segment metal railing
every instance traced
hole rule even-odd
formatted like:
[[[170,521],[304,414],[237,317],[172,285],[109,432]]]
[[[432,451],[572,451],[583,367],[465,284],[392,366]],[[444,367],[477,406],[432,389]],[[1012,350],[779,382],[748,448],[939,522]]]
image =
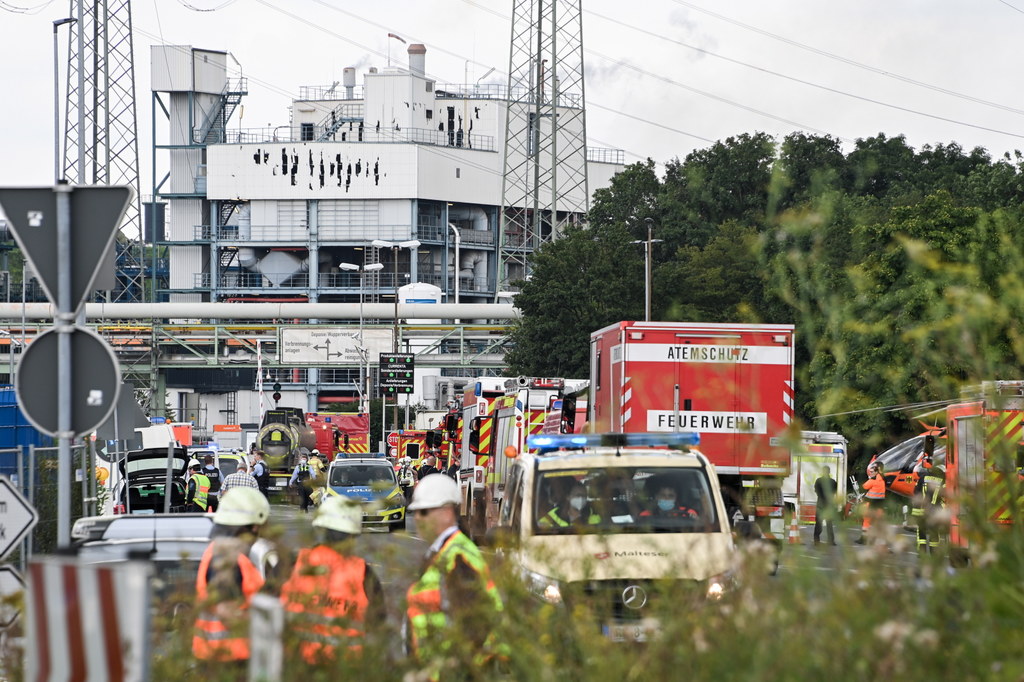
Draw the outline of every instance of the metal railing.
[[[310,286],[308,272],[293,272],[263,273],[240,270],[220,272],[216,279],[216,287],[230,289],[271,288],[306,288]],[[340,272],[319,273],[318,280],[318,288],[327,288],[350,289],[357,293],[361,287],[359,273]],[[372,291],[394,291],[396,278],[394,272],[379,272],[376,277],[376,285],[372,287]],[[210,273],[193,273],[193,280],[195,288],[210,288],[214,279]],[[409,272],[398,271],[397,280],[403,287],[409,280]],[[367,292],[371,291],[371,287],[367,286]]]
[[[490,99],[508,101],[521,101],[525,103],[534,103],[529,98],[530,94],[528,88],[520,87],[509,88],[502,84],[459,84],[447,83],[435,85],[435,95],[437,99]],[[579,108],[581,101],[581,96],[577,93],[560,93],[557,105],[569,108]],[[546,90],[542,104],[549,105],[554,103]]]
[[[587,147],[587,161],[591,162],[624,165],[625,161],[625,153],[623,149]]]
[[[448,226],[432,225],[426,225],[421,222],[417,227],[417,238],[421,240],[444,242],[454,240]],[[461,230],[461,241],[463,245],[471,244],[482,246],[492,246],[495,242],[495,236],[493,232],[488,230],[467,230]]]
[[[300,86],[299,91],[299,100],[304,101],[329,101],[352,100],[359,100],[363,99],[363,86],[353,86],[353,97],[346,97],[347,88],[339,83],[335,83],[331,85],[320,85]]]
[[[331,141],[342,141],[346,142],[400,144],[407,143],[457,147],[485,151],[496,151],[494,136],[472,134],[468,136],[468,145],[465,136],[457,131],[447,132],[433,129],[413,128],[392,128],[387,126],[363,125],[361,132],[356,125],[350,132],[346,123],[330,136]],[[314,126],[304,134],[301,127],[282,126],[259,128],[229,129],[226,133],[227,141],[230,144],[253,144],[306,142],[318,140],[328,129],[323,125]]]

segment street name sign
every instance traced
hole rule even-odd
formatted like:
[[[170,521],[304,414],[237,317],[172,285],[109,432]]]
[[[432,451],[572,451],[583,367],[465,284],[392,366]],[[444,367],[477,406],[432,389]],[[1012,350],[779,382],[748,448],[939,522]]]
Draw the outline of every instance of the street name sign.
[[[0,559],[7,556],[36,524],[38,520],[38,515],[36,511],[21,494],[17,487],[5,476],[0,476]]]
[[[299,364],[322,365],[360,365],[364,362],[358,350],[362,346],[372,357],[393,347],[392,329],[365,329],[361,332],[355,327],[321,327],[297,326],[281,328],[280,333],[279,357],[281,363],[288,365]]]
[[[129,186],[98,186],[70,186],[70,202],[71,306],[75,311],[92,292],[101,266],[108,262],[103,255],[112,250],[116,233],[135,191]],[[58,305],[57,295],[60,264],[58,258],[57,189],[53,187],[36,187],[32,188],[0,188],[0,204],[10,223],[16,240],[51,303]]]

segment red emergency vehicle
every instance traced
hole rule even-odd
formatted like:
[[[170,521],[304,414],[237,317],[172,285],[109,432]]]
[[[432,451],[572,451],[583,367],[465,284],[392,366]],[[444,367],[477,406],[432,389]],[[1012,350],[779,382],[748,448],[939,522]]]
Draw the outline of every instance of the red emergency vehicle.
[[[586,380],[567,381],[561,378],[518,377],[513,379],[505,379],[502,394],[487,399],[487,414],[480,414],[465,422],[469,424],[468,447],[471,458],[463,458],[460,474],[464,496],[461,511],[464,520],[474,537],[482,537],[486,529],[496,525],[510,459],[506,452],[517,454],[527,451],[526,440],[528,436],[541,434],[557,402],[557,419],[564,432],[574,433],[576,413],[575,392],[586,386]],[[486,409],[481,401],[476,410]]]
[[[591,337],[591,387],[589,426],[593,432],[694,432],[700,434],[700,449],[716,468],[732,519],[755,516],[760,527],[772,537],[781,538],[784,531],[782,483],[790,470],[792,455],[783,438],[792,421],[794,397],[794,329],[792,325],[623,321],[594,332]]]
[[[1021,513],[1024,488],[1021,479],[1024,463],[1020,446],[1024,429],[1024,381],[997,381],[983,383],[978,399],[964,401],[947,407],[947,446],[945,464],[945,493],[950,519],[950,558],[955,564],[966,560],[969,548],[991,531],[984,526],[1007,527]]]
[[[314,431],[316,438],[316,449],[331,460],[339,453],[351,457],[357,457],[369,453],[369,414],[343,414],[307,413],[306,418],[307,423]]]

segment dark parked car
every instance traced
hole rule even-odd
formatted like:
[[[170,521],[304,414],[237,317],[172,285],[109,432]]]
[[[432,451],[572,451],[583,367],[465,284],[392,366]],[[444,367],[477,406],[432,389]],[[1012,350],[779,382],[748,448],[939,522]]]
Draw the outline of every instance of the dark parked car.
[[[165,490],[169,458],[167,448],[156,448],[129,452],[118,464],[121,480],[114,498],[114,514],[149,514],[165,512]],[[186,482],[183,478],[187,469],[188,457],[183,447],[175,450],[170,460],[171,472],[170,511],[180,513],[185,511]]]

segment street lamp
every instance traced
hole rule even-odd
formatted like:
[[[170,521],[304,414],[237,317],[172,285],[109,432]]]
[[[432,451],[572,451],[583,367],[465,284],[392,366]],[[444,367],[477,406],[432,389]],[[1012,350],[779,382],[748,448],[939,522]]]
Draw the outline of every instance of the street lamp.
[[[60,155],[59,93],[59,86],[58,27],[62,25],[76,22],[77,19],[69,17],[53,21],[54,84],[54,165],[55,185],[61,181]]]
[[[650,321],[651,317],[651,298],[652,258],[652,245],[655,243],[660,243],[664,240],[652,240],[652,231],[653,219],[649,217],[645,219],[647,231],[647,236],[646,240],[635,240],[630,243],[637,244],[645,244],[645,321]]]
[[[365,282],[365,273],[383,270],[384,265],[380,263],[374,263],[361,266],[343,262],[338,265],[342,270],[359,272],[360,289],[359,298],[360,307],[359,328],[359,347],[361,358],[359,384],[359,392],[361,396],[360,412],[369,414],[369,393],[368,386],[369,374],[368,369],[364,372],[365,364],[369,362],[364,344],[363,333],[364,326],[363,309]]]
[[[394,282],[395,292],[394,315],[393,338],[393,353],[398,354],[399,315],[398,308],[399,298],[398,275],[398,250],[402,248],[407,248],[412,251],[418,248],[421,243],[417,240],[413,239],[396,243],[380,240],[372,240],[371,245],[378,248],[388,248],[392,249],[394,258]],[[393,412],[393,429],[397,431],[398,427],[398,398],[396,394]],[[412,257],[410,254],[410,261]]]

